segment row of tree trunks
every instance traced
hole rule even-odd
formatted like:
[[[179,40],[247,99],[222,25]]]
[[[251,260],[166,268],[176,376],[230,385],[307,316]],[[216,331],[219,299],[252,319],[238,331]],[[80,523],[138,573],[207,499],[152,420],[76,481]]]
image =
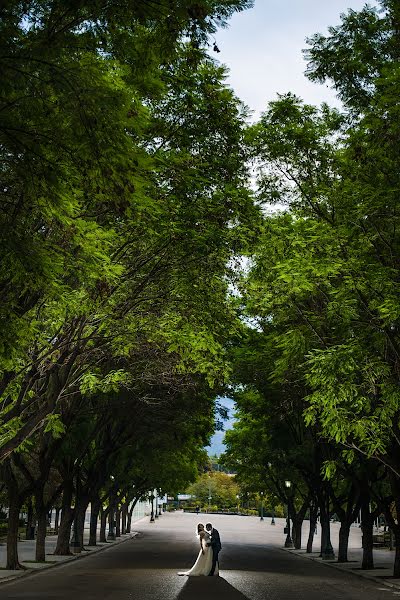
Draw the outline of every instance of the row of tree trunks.
[[[26,527],[27,539],[35,538],[33,534],[35,521],[37,522],[36,533],[36,560],[42,562],[46,561],[45,546],[49,511],[50,507],[44,500],[43,488],[38,484],[34,490],[24,489],[22,495],[17,485],[13,485],[14,480],[12,468],[8,468],[7,483],[10,505],[8,521],[7,554],[7,569],[14,569],[24,568],[18,561],[18,547],[20,512],[28,493],[33,491],[35,503],[33,507],[32,497],[27,503],[27,523]],[[54,555],[71,556],[71,530],[73,530],[74,552],[78,552],[84,549],[84,533],[85,517],[90,498],[85,495],[80,495],[75,507],[73,501],[76,490],[72,477],[65,477],[63,484],[61,507],[56,508],[55,527],[58,534]],[[125,496],[123,502],[119,503],[118,498],[113,491],[108,498],[101,499],[97,496],[91,497],[91,511],[89,545],[96,546],[98,539],[97,528],[100,515],[100,542],[105,542],[109,539],[114,539],[131,530],[132,515],[138,499],[134,499],[131,504]],[[107,518],[110,524],[108,537],[106,532]],[[108,506],[103,508],[103,502],[108,500]],[[3,465],[3,472],[7,469],[7,465]]]
[[[348,548],[351,526],[354,521],[354,516],[358,511],[358,507],[361,506],[361,518],[362,540],[363,555],[362,560],[362,569],[368,570],[374,568],[373,551],[373,528],[375,520],[381,511],[380,506],[371,511],[370,506],[370,497],[365,493],[360,504],[356,503],[347,518],[342,519],[339,534],[338,562],[348,562]],[[333,552],[330,540],[330,513],[327,505],[322,508],[320,517],[321,533],[321,555],[325,557]],[[308,554],[312,552],[314,535],[317,524],[318,507],[313,503],[309,508],[310,522],[310,527],[306,550]],[[395,566],[395,573],[397,565],[396,560],[399,560],[399,570],[396,576],[400,576],[400,552],[397,551],[400,546],[400,526],[398,526],[392,517],[391,528],[395,535],[396,542],[397,542],[396,535],[397,532],[399,545],[396,547]],[[399,515],[400,513],[400,498],[398,504]],[[390,523],[390,514],[386,518]]]

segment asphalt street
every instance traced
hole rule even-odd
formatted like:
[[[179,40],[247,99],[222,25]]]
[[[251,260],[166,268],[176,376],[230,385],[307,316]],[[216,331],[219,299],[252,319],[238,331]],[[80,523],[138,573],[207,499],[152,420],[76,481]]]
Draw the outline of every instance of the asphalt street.
[[[270,526],[269,520],[261,523],[258,518],[215,515],[213,522],[220,532],[223,549],[220,556],[220,577],[181,577],[177,572],[191,567],[199,551],[195,531],[197,522],[207,522],[207,515],[163,514],[153,525],[146,519],[135,524],[135,529],[141,533],[135,538],[96,554],[0,586],[0,599],[59,600],[348,600],[382,600],[400,596],[400,592],[297,556],[281,550],[281,530]]]

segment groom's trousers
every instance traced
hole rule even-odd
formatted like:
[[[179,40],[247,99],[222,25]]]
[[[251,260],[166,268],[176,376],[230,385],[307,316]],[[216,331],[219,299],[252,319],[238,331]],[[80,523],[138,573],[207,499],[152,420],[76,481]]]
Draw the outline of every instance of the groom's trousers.
[[[212,548],[213,552],[213,558],[212,567],[210,571],[209,576],[213,576],[215,571],[216,565],[218,561],[219,550],[215,548]]]

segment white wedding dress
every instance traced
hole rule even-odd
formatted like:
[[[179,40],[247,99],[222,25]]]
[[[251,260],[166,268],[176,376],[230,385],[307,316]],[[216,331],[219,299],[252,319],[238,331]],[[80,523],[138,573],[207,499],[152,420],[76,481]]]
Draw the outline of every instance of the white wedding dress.
[[[210,546],[211,538],[208,532],[205,532],[204,536],[202,540],[202,549],[200,549],[197,559],[192,568],[188,571],[184,572],[180,572],[179,575],[194,576],[208,576],[210,572],[212,567],[213,553],[212,547]],[[218,562],[215,571],[214,575],[218,575]],[[204,550],[204,553],[201,551]]]

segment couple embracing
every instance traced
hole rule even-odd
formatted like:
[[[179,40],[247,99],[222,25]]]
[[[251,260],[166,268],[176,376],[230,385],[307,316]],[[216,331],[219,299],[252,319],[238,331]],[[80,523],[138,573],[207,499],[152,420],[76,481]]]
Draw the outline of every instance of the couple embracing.
[[[221,544],[219,532],[213,527],[211,523],[207,523],[205,527],[200,522],[197,527],[197,533],[200,543],[200,551],[195,563],[189,571],[179,573],[179,575],[196,576],[211,576],[219,574],[219,569],[218,556],[222,547]]]

